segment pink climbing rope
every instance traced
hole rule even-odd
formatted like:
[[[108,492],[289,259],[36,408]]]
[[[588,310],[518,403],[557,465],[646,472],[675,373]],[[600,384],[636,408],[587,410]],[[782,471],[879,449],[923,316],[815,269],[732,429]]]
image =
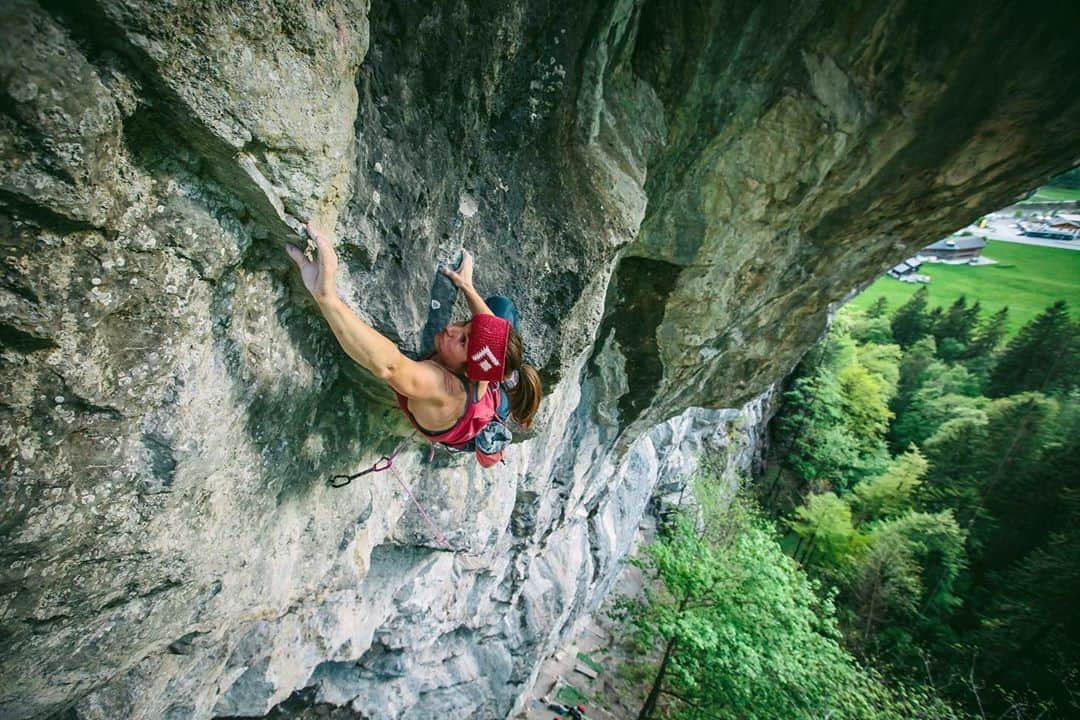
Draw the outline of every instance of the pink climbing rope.
[[[391,461],[389,468],[394,476],[413,502],[441,544],[449,550],[453,550],[450,544],[436,526],[424,508],[401,477],[393,466]]]

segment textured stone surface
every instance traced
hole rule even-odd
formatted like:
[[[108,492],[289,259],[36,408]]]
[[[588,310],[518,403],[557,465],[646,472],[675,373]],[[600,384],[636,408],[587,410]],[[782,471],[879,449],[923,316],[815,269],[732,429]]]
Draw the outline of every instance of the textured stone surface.
[[[890,262],[1072,164],[1080,149],[1080,80],[1060,70],[1078,65],[1074,10],[1046,9],[1035,17],[1005,2],[927,7],[887,1],[844,10],[814,3],[522,2],[180,2],[8,0],[0,12],[0,717],[157,718],[270,717],[504,717],[516,710],[542,659],[607,590],[651,496],[722,430],[750,457],[755,420],[736,432],[731,412],[784,374],[821,330],[830,306]],[[419,341],[434,264],[464,244],[477,254],[481,290],[511,293],[522,309],[524,339],[550,390],[534,433],[495,471],[410,446],[395,464],[454,548],[446,552],[391,474],[371,475],[341,491],[325,486],[328,475],[359,470],[397,445],[405,430],[388,394],[345,358],[306,297],[280,249],[298,218],[334,226],[342,259],[340,291],[376,327],[409,349]]]

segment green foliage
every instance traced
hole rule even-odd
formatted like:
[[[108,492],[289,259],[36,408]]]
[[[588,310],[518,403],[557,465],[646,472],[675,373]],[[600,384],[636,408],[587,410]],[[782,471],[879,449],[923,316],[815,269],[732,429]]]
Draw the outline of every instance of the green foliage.
[[[937,344],[938,356],[945,361],[954,361],[965,355],[978,325],[981,308],[978,301],[969,307],[965,296],[961,295],[949,308],[936,319],[931,330]]]
[[[870,316],[869,311],[865,314],[853,313],[850,332],[852,338],[861,345],[871,343],[879,345],[885,345],[893,342],[889,319],[883,316]]]
[[[865,453],[873,453],[880,444],[880,440],[885,434],[893,414],[888,408],[889,388],[880,376],[872,374],[863,366],[857,363],[852,363],[842,368],[836,376],[840,386],[840,409],[846,421],[846,425],[855,437],[859,448]]]
[[[895,518],[913,507],[913,497],[920,486],[928,468],[928,462],[917,447],[913,446],[907,452],[895,458],[885,472],[861,482],[854,488],[852,502],[857,523],[861,524],[867,521]]]
[[[838,567],[847,556],[856,549],[859,543],[859,538],[853,525],[851,509],[847,503],[832,492],[810,495],[806,504],[798,508],[795,513],[795,519],[789,523],[790,529],[805,542],[805,549],[802,554],[803,563],[807,563],[812,560],[827,567]]]
[[[1010,341],[991,372],[988,393],[993,398],[1029,390],[1050,391],[1057,389],[1068,391],[1080,382],[1080,327],[1070,320],[1066,303],[1058,301],[1021,329],[1017,336]]]
[[[1075,619],[1075,601],[1080,595],[1080,477],[1075,463],[1080,454],[1080,324],[1071,320],[1065,302],[1055,303],[1021,329],[1002,351],[1010,311],[1003,307],[980,321],[980,304],[959,296],[947,309],[928,309],[923,291],[894,314],[887,334],[880,302],[873,313],[842,312],[822,345],[809,353],[787,388],[799,415],[782,405],[775,427],[799,427],[796,443],[774,442],[772,486],[803,477],[802,493],[780,512],[790,512],[785,548],[812,576],[836,589],[837,619],[847,648],[897,678],[925,680],[929,672],[949,694],[982,716],[1034,717],[1080,714],[1080,621]],[[890,460],[875,441],[886,431],[895,457]]]
[[[965,533],[959,528],[950,509],[930,514],[914,508],[929,463],[914,446],[879,475],[860,481],[849,495],[840,497],[831,492],[811,495],[788,525],[800,539],[795,551],[796,559],[840,585],[847,640],[864,655],[887,657],[892,665],[909,666],[919,660],[914,635],[924,630],[928,617],[939,624],[959,603],[952,590],[966,561],[964,550]],[[890,633],[879,633],[882,627],[890,627]]]
[[[1036,393],[1029,393],[990,402],[985,411],[948,421],[925,443],[925,450],[931,465],[927,483],[937,506],[953,508],[962,521],[973,524],[973,549],[982,548],[984,534],[998,525],[986,515],[988,503],[1008,504],[1007,500],[997,501],[999,497],[1018,494],[1011,489],[1018,485],[1022,487],[1035,479],[1031,477],[1047,447],[1051,447],[1059,406],[1056,401]]]
[[[893,338],[900,346],[905,348],[913,344],[928,334],[933,326],[933,321],[928,312],[928,301],[929,291],[924,285],[905,303],[894,314],[890,325]]]
[[[866,312],[867,317],[875,319],[879,318],[883,318],[886,316],[888,305],[886,298],[882,297],[878,297]]]
[[[966,561],[964,550],[965,534],[948,510],[933,514],[909,510],[901,516],[872,524],[864,550],[845,567],[843,597],[848,610],[857,617],[850,630],[853,642],[866,654],[886,658],[893,665],[909,665],[918,662],[912,635],[928,623],[938,623],[960,603],[953,590]],[[890,626],[894,631],[887,634],[878,632],[882,626]]]
[[[986,402],[979,394],[979,381],[962,365],[951,366],[936,362],[929,365],[922,374],[922,382],[898,416],[890,430],[890,442],[893,448],[908,447],[913,444],[920,445],[947,420],[965,417],[980,409]]]
[[[738,501],[718,519],[725,532],[701,533],[700,523],[682,515],[662,538],[648,546],[636,563],[658,583],[638,599],[622,598],[614,612],[644,651],[662,654],[654,689],[655,704],[644,707],[641,718],[655,717],[662,700],[662,716],[674,720],[703,720],[707,718],[787,718],[806,717],[854,718],[951,717],[949,709],[918,690],[899,685],[889,687],[843,649],[831,601],[819,597],[810,581],[780,550],[767,523]]]
[[[933,337],[926,337],[906,349],[901,358],[899,369],[899,377],[896,394],[891,404],[894,416],[899,416],[903,411],[925,379],[928,370],[934,361],[936,354],[936,345]]]
[[[981,323],[975,331],[966,353],[963,359],[972,359],[991,355],[1005,336],[1008,320],[1009,311],[1007,306],[1000,309]]]
[[[982,651],[987,672],[996,681],[1010,687],[1031,687],[1037,697],[1053,698],[1057,707],[1075,717],[1080,709],[1080,701],[1074,693],[1080,679],[1076,659],[1080,653],[1080,618],[1076,612],[1076,601],[1080,596],[1080,562],[1076,550],[1080,541],[1080,489],[1067,486],[1058,497],[1058,519],[1044,541],[1009,567],[1000,577],[994,594],[989,596],[971,644]]]
[[[777,446],[783,450],[784,465],[811,487],[846,489],[861,477],[881,470],[887,462],[884,438],[891,416],[889,401],[896,392],[900,376],[897,366],[900,350],[894,345],[856,344],[849,332],[860,320],[841,314],[825,340],[804,359],[784,395],[784,403],[773,428]]]
[[[797,378],[784,396],[784,410],[777,421],[778,435],[787,448],[787,462],[803,479],[811,481],[820,477],[834,477],[859,464],[858,441],[842,426],[838,411],[841,401],[838,384],[832,375],[824,373],[818,376]]]
[[[898,345],[886,343],[868,343],[857,346],[856,351],[856,357],[859,364],[874,376],[887,400],[891,400],[897,392],[899,380],[899,364],[901,356],[901,351]]]

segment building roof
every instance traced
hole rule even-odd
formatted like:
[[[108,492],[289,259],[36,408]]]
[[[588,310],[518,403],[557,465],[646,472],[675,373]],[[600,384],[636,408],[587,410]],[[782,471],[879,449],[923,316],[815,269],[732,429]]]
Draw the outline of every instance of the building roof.
[[[986,246],[986,239],[980,236],[951,236],[926,247],[925,250],[948,252],[981,249]]]

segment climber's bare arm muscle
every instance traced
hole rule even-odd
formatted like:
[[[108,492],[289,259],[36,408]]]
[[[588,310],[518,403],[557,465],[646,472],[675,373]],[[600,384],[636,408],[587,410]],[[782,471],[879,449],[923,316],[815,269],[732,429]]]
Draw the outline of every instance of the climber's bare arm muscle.
[[[493,313],[472,285],[470,285],[459,288],[464,295],[468,304],[470,311],[473,315],[493,315]]]
[[[317,259],[309,260],[296,246],[288,245],[286,250],[299,268],[305,285],[315,300],[342,348],[350,357],[403,395],[414,399],[441,402],[448,400],[441,371],[429,363],[418,363],[404,356],[394,343],[369,326],[336,295],[336,281],[337,257],[331,244],[323,235],[309,226],[309,232],[314,239],[318,250]]]
[[[405,356],[392,342],[369,326],[337,296],[319,301],[319,307],[343,349],[351,358],[406,397],[422,400],[440,400],[447,395],[442,372],[430,363],[416,362]]]

